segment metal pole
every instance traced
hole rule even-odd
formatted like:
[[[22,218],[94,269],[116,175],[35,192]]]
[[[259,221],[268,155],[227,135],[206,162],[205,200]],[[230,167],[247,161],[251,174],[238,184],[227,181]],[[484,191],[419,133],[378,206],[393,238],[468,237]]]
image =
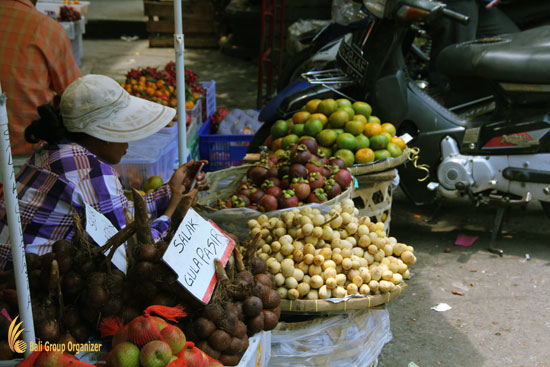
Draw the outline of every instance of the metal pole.
[[[174,17],[175,25],[174,44],[176,60],[176,76],[177,98],[178,131],[178,150],[179,164],[181,165],[187,161],[186,122],[187,118],[185,106],[185,82],[184,59],[184,38],[182,26],[182,0],[174,0]]]
[[[2,93],[1,84],[0,87],[0,131],[1,135],[0,144],[0,168],[2,176],[5,206],[8,222],[11,246],[11,250],[14,270],[18,303],[20,318],[23,323],[23,339],[27,347],[25,351],[26,356],[30,355],[31,351],[30,344],[35,342],[34,324],[33,319],[27,268],[17,193],[10,143],[6,105],[6,95]]]

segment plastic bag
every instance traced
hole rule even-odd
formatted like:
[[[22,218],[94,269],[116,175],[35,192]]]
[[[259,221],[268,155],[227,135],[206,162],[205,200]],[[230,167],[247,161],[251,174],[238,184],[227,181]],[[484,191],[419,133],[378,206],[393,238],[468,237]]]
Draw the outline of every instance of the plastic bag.
[[[385,310],[359,310],[327,317],[320,317],[310,321],[295,323],[280,323],[277,329],[272,331],[272,337],[270,367],[305,366],[345,366],[368,367],[375,365],[378,357],[385,344],[392,340],[389,312]]]
[[[252,135],[263,125],[258,120],[259,112],[255,110],[248,110],[234,109],[229,112],[221,122],[218,129],[218,134],[231,135]]]
[[[344,26],[360,20],[364,17],[360,14],[361,4],[355,2],[351,0],[332,0],[332,6],[331,17],[334,22]]]
[[[202,194],[195,209],[203,218],[212,220],[224,231],[238,236],[239,240],[244,241],[249,240],[249,235],[248,220],[257,218],[262,212],[248,208],[214,209],[213,207],[218,199],[225,199],[234,194],[245,176],[250,165],[241,165],[243,166],[234,167],[223,170],[207,173],[206,180],[210,185],[210,189]],[[306,206],[317,208],[324,214],[328,213],[334,204],[346,198],[351,198],[353,191],[353,184],[347,190],[327,202],[320,204],[307,204]],[[304,208],[302,207],[284,209],[272,211],[266,213],[270,218],[280,214],[285,211]]]

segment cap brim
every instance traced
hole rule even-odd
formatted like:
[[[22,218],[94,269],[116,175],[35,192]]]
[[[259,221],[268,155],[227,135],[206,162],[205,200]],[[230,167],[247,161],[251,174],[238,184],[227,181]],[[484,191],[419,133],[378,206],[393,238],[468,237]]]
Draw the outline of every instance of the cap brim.
[[[176,114],[176,109],[169,107],[137,97],[130,96],[130,102],[127,107],[113,113],[109,118],[110,121],[106,124],[99,124],[87,129],[86,133],[90,135],[105,141],[122,143],[140,140],[148,137],[157,132],[171,122]]]

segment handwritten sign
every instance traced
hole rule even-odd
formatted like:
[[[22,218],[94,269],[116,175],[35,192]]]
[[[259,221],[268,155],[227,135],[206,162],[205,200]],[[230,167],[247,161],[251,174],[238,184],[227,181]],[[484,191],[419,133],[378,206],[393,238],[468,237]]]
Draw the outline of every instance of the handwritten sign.
[[[178,274],[178,280],[191,294],[204,303],[208,303],[212,294],[216,280],[214,259],[219,259],[225,266],[236,243],[224,233],[212,222],[204,219],[192,209],[189,209],[185,217],[177,230],[162,259]]]
[[[118,232],[117,228],[113,226],[113,225],[107,218],[92,207],[86,203],[85,207],[86,217],[86,231],[99,246],[103,247],[110,238]],[[127,270],[127,259],[125,246],[119,246],[116,251],[112,259],[112,262],[115,266],[126,274]]]

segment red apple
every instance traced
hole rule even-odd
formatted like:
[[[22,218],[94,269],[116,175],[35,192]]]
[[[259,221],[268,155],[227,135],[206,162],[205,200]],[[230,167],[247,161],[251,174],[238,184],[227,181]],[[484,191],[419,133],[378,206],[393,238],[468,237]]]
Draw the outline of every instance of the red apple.
[[[153,367],[165,367],[170,361],[172,357],[172,351],[169,344],[160,340],[154,340],[144,345],[139,354],[139,360],[142,366]]]
[[[172,350],[173,354],[177,354],[184,348],[186,341],[186,336],[179,327],[172,325],[167,325],[161,332],[161,339],[170,345]]]
[[[134,344],[129,342],[121,342],[113,348],[110,354],[110,362],[112,367],[139,367],[140,361],[140,351],[138,347]]]
[[[185,360],[187,364],[187,367],[201,367],[205,365],[209,361],[205,354],[198,348],[196,347],[192,347],[194,348],[189,348],[185,349],[184,356]]]
[[[139,316],[130,322],[128,326],[128,334],[129,340],[135,344],[139,347],[143,346],[151,341],[156,340],[160,338],[160,333],[159,328],[156,323],[152,317]]]

